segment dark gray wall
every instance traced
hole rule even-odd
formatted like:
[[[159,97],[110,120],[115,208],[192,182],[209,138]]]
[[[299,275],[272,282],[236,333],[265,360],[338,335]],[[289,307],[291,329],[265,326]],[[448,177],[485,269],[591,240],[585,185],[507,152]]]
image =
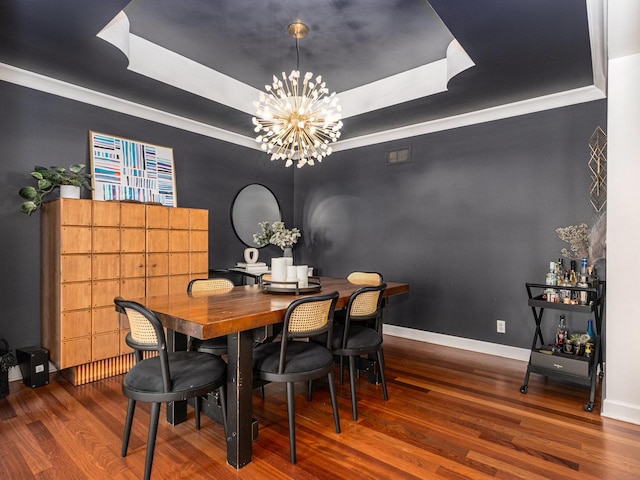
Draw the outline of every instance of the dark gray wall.
[[[2,310],[0,325],[0,337],[8,340],[12,348],[40,343],[39,313],[40,257],[40,212],[29,217],[19,211],[21,200],[17,193],[21,187],[32,183],[30,175],[34,165],[68,165],[79,162],[89,165],[89,129],[174,148],[178,206],[204,208],[210,211],[210,267],[228,267],[241,260],[245,246],[235,237],[230,220],[230,206],[237,192],[248,183],[261,183],[273,190],[280,202],[286,223],[293,223],[293,171],[271,161],[263,153],[140,119],[6,83],[0,81],[0,150],[2,157],[3,172],[0,176],[0,208],[2,271],[0,278],[0,303]],[[279,250],[273,247],[264,257],[276,254]]]
[[[343,276],[353,270],[374,270],[383,273],[385,280],[411,283],[411,294],[394,299],[384,318],[386,322],[417,329],[521,347],[530,347],[534,328],[533,318],[526,301],[525,282],[543,282],[550,261],[558,259],[563,245],[554,231],[557,227],[593,221],[596,214],[589,203],[588,140],[598,124],[606,128],[606,101],[599,101],[336,153],[316,167],[300,169],[295,175],[295,205],[296,225],[303,229],[301,259],[329,276]],[[413,150],[411,163],[385,166],[385,151],[408,146]],[[496,319],[507,320],[507,334],[496,334]],[[586,319],[577,319],[574,328],[586,330]]]
[[[0,334],[14,347],[39,343],[39,212],[30,218],[18,211],[20,200],[16,192],[28,182],[33,165],[88,163],[88,130],[94,130],[173,147],[176,166],[179,206],[205,208],[210,210],[210,267],[226,267],[241,259],[244,246],[234,235],[228,211],[236,193],[248,183],[259,182],[271,188],[279,199],[287,226],[300,226],[304,235],[295,249],[296,262],[312,264],[324,275],[341,276],[358,269],[381,271],[387,280],[411,283],[411,294],[393,299],[385,317],[386,322],[423,330],[528,348],[534,325],[526,302],[525,281],[543,281],[549,260],[557,259],[564,244],[555,236],[555,227],[593,221],[594,213],[588,202],[588,139],[597,125],[606,126],[606,101],[600,101],[332,154],[320,166],[285,169],[281,162],[272,163],[265,154],[191,133],[5,83],[0,83],[0,145],[4,170],[0,205],[2,271],[0,294],[1,309]],[[412,163],[387,167],[383,159],[388,148],[412,147]],[[505,336],[494,332],[497,318],[508,321]],[[261,260],[280,254],[274,246],[261,251]]]

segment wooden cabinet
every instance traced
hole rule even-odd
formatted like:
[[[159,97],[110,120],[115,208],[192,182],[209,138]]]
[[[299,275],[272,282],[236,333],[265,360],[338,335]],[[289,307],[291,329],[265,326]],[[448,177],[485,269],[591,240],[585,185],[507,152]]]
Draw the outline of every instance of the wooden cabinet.
[[[122,373],[133,363],[132,352],[124,341],[129,329],[125,316],[114,311],[113,297],[138,298],[175,291],[185,291],[190,279],[208,276],[208,210],[176,208],[136,203],[106,202],[88,200],[58,199],[44,204],[42,208],[42,282],[41,321],[42,345],[49,350],[51,360],[61,370],[72,369],[71,379],[76,385]],[[79,370],[89,372],[84,380],[79,378]]]

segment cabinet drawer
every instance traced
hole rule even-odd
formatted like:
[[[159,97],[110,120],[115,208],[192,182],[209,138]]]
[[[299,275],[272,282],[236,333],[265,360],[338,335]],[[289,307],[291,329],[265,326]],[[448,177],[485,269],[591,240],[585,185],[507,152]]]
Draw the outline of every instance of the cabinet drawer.
[[[531,354],[531,366],[552,370],[559,373],[584,377],[588,377],[591,371],[592,359],[585,357],[576,357],[560,355],[556,355],[541,353],[534,350]]]
[[[168,276],[161,276],[159,277],[150,277],[147,279],[146,292],[146,296],[167,295],[169,290],[169,283]],[[186,285],[185,290],[186,292]]]
[[[120,294],[120,282],[119,278],[114,280],[96,281],[92,283],[92,307],[98,307],[109,306],[115,309],[114,302],[114,298]]]
[[[77,253],[91,253],[91,227],[80,227],[66,226],[61,228],[60,251],[61,254]]]
[[[208,252],[196,252],[190,254],[190,274],[199,274],[204,272],[207,278],[209,269],[208,258]]]
[[[92,216],[92,200],[76,199],[71,199],[61,198],[57,200],[59,203],[61,211],[61,218],[60,220],[62,225],[90,225]]]
[[[190,210],[185,208],[169,208],[169,228],[174,229],[181,229],[188,230],[190,226]]]
[[[93,228],[92,235],[92,251],[95,253],[120,253],[120,228],[100,227],[98,228]]]
[[[62,341],[74,338],[90,336],[91,332],[91,310],[80,310],[82,311],[64,312],[61,317],[61,323],[60,328]]]
[[[95,334],[118,331],[120,327],[120,319],[118,313],[113,306],[108,307],[94,309],[92,313],[92,333]]]
[[[63,284],[61,288],[61,299],[60,310],[63,311],[87,309],[91,307],[91,284],[88,282],[84,283],[71,283]]]
[[[169,212],[170,208],[169,207],[150,205],[146,205],[146,224],[148,228],[169,229]]]
[[[61,262],[61,282],[70,282],[87,281],[91,280],[91,255],[62,255],[60,260]]]
[[[146,239],[147,251],[150,252],[167,252],[169,248],[169,239],[168,230],[155,230],[151,229],[147,231]]]
[[[59,368],[62,369],[87,363],[91,362],[91,336],[86,336],[88,337],[79,338],[66,341],[63,341],[61,347],[61,355]]]
[[[120,207],[121,211],[121,227],[144,228],[146,224],[146,214],[145,205],[132,203],[121,203]]]
[[[169,256],[169,273],[172,275],[189,274],[190,268],[190,253],[170,253]]]
[[[196,230],[209,230],[209,224],[208,217],[209,211],[204,209],[191,209],[190,214],[190,225],[191,229]]]
[[[94,335],[92,339],[92,361],[95,361],[118,356],[120,351],[120,331],[99,335]]]
[[[93,212],[92,213],[93,225],[98,226],[120,226],[120,203],[116,202],[96,201],[92,203]]]
[[[133,278],[129,279],[123,278],[121,281],[120,294],[123,298],[128,299],[138,299],[144,297],[146,294],[146,283],[145,278]]]
[[[203,251],[208,252],[209,248],[208,241],[208,231],[191,231],[191,238],[190,247],[191,251]]]
[[[116,279],[120,277],[120,261],[121,263],[120,255],[116,254],[97,254],[92,256],[92,263],[91,268],[92,276],[92,280]]]
[[[176,252],[188,252],[190,249],[190,234],[189,230],[171,230],[169,233],[169,251]]]
[[[121,239],[120,243],[121,247],[121,252],[125,253],[138,252],[145,252],[146,248],[146,232],[144,229],[124,228],[121,231]]]

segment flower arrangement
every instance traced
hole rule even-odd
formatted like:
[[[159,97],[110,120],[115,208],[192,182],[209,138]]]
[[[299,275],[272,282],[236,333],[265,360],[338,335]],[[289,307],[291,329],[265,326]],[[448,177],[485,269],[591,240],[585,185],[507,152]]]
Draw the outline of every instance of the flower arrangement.
[[[577,260],[587,257],[590,265],[594,264],[605,259],[606,255],[606,213],[602,213],[590,228],[586,223],[576,225],[558,228],[555,230],[561,240],[569,243],[570,249],[562,248],[561,253],[564,257]]]
[[[570,249],[562,248],[561,253],[564,257],[576,260],[580,260],[584,257],[588,257],[589,251],[589,239],[590,227],[585,223],[582,224],[558,228],[555,230],[561,240],[562,240],[570,244]]]
[[[301,236],[300,230],[296,228],[288,229],[286,228],[284,222],[274,222],[271,224],[268,222],[260,222],[261,231],[254,234],[253,237],[254,242],[261,247],[270,244],[280,247],[282,249],[293,247],[293,246]]]

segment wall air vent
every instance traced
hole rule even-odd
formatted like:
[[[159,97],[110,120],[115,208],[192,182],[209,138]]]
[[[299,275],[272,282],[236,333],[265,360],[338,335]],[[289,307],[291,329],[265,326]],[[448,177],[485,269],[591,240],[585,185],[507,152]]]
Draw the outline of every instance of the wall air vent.
[[[386,165],[393,165],[410,162],[411,160],[411,148],[409,147],[397,148],[399,149],[390,150],[386,152]]]

